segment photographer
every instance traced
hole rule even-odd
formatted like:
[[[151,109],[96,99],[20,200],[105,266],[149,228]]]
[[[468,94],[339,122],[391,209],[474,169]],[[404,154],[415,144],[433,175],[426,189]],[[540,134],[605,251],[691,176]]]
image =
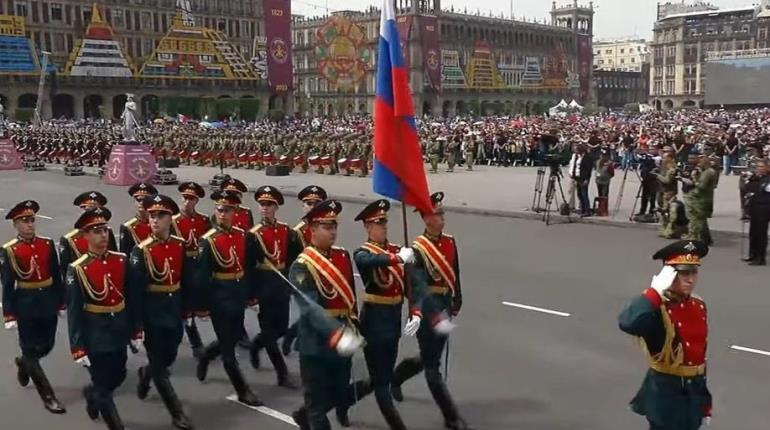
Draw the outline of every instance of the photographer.
[[[640,154],[639,163],[639,172],[642,183],[641,186],[641,205],[639,213],[635,215],[641,217],[645,215],[649,205],[649,214],[652,218],[655,212],[657,187],[658,184],[656,167],[654,157],[645,150]]]
[[[568,168],[571,180],[570,191],[569,193],[571,198],[570,207],[574,202],[573,192],[577,191],[579,202],[580,200],[580,210],[581,216],[586,217],[591,215],[591,209],[588,190],[594,164],[592,157],[587,152],[583,144],[576,145],[576,152],[569,161]]]
[[[770,222],[770,178],[768,175],[768,165],[765,159],[756,161],[756,169],[755,173],[748,183],[746,196],[748,211],[750,217],[749,236],[749,256],[746,260],[750,266],[762,266],[766,265],[766,251],[768,239],[768,225]]]

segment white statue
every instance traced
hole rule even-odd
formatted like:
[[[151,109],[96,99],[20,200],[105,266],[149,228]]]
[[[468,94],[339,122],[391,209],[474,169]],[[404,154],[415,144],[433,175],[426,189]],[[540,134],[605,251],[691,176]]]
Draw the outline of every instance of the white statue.
[[[133,94],[126,94],[127,98],[121,118],[123,122],[123,137],[125,141],[137,141],[137,130],[139,126],[136,117],[136,110],[137,108],[136,103],[133,99]]]

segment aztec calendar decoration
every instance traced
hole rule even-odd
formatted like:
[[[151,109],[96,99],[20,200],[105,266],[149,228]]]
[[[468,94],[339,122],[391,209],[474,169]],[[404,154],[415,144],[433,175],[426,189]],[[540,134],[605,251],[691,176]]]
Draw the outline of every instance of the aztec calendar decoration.
[[[326,20],[315,33],[315,51],[318,62],[319,73],[335,88],[341,91],[352,91],[363,81],[370,66],[370,53],[368,47],[368,40],[364,29],[344,16],[335,16]]]

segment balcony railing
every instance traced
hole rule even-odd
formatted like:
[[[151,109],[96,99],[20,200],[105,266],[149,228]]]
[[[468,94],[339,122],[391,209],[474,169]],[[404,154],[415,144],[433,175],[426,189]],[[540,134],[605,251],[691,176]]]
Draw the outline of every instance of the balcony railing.
[[[705,60],[710,61],[728,59],[740,59],[755,58],[770,57],[770,48],[765,48],[763,49],[736,50],[715,52],[717,51],[708,52]]]

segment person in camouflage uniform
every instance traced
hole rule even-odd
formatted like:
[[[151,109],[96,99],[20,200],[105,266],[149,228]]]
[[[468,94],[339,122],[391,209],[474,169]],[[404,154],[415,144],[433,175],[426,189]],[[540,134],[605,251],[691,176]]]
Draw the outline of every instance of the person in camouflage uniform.
[[[364,177],[368,176],[369,167],[369,163],[371,159],[371,155],[372,149],[371,140],[368,136],[364,136],[361,140],[360,145],[360,151],[361,169],[358,177]]]
[[[658,209],[661,215],[661,227],[659,232],[659,236],[669,239],[678,239],[687,233],[688,222],[684,205],[681,201],[678,200],[675,191],[667,190],[662,193],[662,204]]]
[[[318,138],[312,135],[311,138],[305,139],[301,147],[302,162],[301,167],[301,173],[307,173],[309,166],[308,162],[308,158],[311,156],[311,152],[315,141]]]
[[[453,172],[456,161],[455,154],[456,148],[458,144],[454,139],[449,139],[444,148],[444,154],[447,164],[447,172]]]
[[[431,167],[430,172],[433,173],[438,173],[438,164],[440,160],[441,156],[442,144],[446,142],[446,138],[442,136],[438,137],[438,138],[430,140],[426,148],[426,152],[428,156]]]
[[[658,194],[658,206],[662,213],[668,212],[669,208],[665,206],[668,200],[664,197],[665,191],[672,191],[675,197],[678,192],[678,183],[676,179],[677,167],[675,158],[673,148],[669,146],[665,146],[662,151],[659,173],[655,175],[660,187],[660,191]]]
[[[473,165],[475,160],[476,150],[476,146],[475,137],[471,136],[466,136],[465,141],[463,145],[463,155],[466,165],[466,170],[471,171],[473,170]]]
[[[357,147],[358,146],[356,138],[353,134],[352,136],[348,137],[347,141],[344,146],[344,153],[347,160],[347,165],[345,169],[345,176],[351,176],[354,172],[354,171],[351,165],[351,160],[358,157]]]
[[[331,175],[336,175],[339,171],[339,167],[337,162],[340,157],[341,149],[341,144],[342,143],[338,142],[339,136],[335,139],[330,139],[327,145],[327,154],[331,156],[331,160],[329,172],[326,174]]]
[[[693,187],[685,194],[685,205],[687,217],[689,220],[689,233],[685,239],[692,240],[699,240],[710,246],[713,242],[708,225],[708,220],[713,214],[714,190],[716,185],[717,175],[716,171],[712,168],[709,157],[705,156],[700,156],[698,163],[698,170],[694,171],[690,178],[682,178],[683,184]]]

